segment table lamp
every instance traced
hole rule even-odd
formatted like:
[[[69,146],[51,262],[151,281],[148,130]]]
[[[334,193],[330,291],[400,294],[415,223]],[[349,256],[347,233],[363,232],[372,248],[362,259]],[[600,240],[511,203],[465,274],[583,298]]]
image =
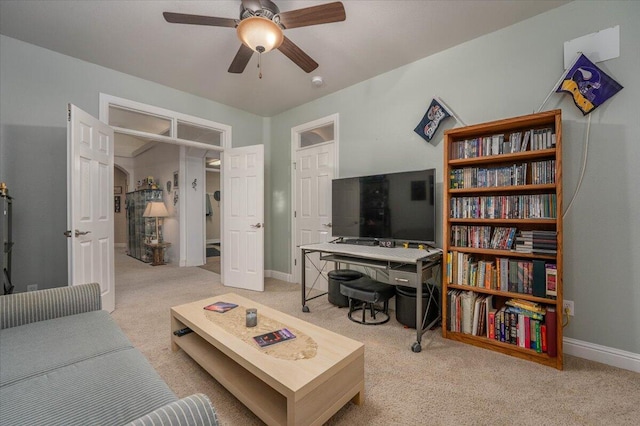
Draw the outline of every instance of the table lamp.
[[[149,202],[147,205],[143,214],[143,217],[154,217],[156,220],[156,234],[157,242],[159,243],[163,242],[161,241],[159,231],[158,218],[163,218],[169,216],[169,214],[163,202]]]

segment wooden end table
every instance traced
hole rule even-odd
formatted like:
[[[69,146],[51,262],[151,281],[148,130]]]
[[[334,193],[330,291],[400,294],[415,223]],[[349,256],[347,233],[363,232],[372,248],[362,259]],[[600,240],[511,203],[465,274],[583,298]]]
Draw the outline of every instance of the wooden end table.
[[[153,252],[153,259],[152,266],[157,266],[166,264],[164,260],[164,249],[170,246],[172,244],[168,242],[164,242],[160,243],[145,243],[146,246],[152,248]]]

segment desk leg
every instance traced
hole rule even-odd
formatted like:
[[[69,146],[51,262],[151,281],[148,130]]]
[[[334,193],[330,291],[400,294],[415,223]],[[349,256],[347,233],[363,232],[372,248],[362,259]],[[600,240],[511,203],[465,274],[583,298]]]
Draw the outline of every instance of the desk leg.
[[[303,249],[301,249],[300,275],[301,285],[301,292],[302,312],[306,313],[310,312],[309,308],[306,304],[306,264],[305,266],[306,260],[306,251]]]
[[[421,339],[423,334],[422,301],[422,276],[423,262],[419,260],[416,265],[416,279],[417,283],[416,296],[416,342],[411,346],[412,351],[417,353],[421,351]]]

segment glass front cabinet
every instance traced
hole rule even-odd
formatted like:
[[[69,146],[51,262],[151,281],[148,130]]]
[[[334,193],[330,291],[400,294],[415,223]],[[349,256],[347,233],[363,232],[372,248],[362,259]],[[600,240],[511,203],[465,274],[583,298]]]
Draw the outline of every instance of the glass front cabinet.
[[[130,192],[126,194],[127,242],[127,254],[137,259],[148,263],[153,260],[153,250],[145,244],[158,239],[156,232],[156,218],[145,218],[143,216],[147,203],[153,201],[163,201],[163,191],[159,189],[147,189]],[[162,234],[162,227],[160,224],[158,233]]]

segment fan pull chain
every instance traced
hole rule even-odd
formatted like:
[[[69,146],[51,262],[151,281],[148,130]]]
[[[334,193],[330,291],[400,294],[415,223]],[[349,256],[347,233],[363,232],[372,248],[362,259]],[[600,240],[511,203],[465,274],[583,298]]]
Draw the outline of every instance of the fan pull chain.
[[[260,51],[259,53],[258,67],[259,71],[259,79],[262,79],[262,72],[261,61],[261,57],[262,53]]]

